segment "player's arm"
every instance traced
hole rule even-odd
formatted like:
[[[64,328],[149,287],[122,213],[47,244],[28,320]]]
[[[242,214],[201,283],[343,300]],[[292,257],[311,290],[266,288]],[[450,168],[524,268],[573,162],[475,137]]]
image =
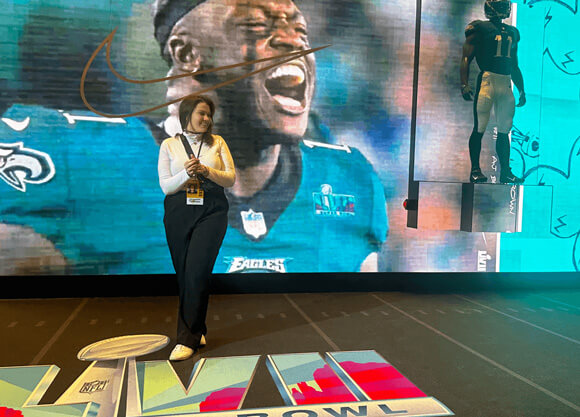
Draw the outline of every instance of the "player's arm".
[[[378,253],[376,252],[371,252],[365,259],[362,263],[360,267],[360,272],[378,272]]]
[[[22,226],[0,223],[0,256],[0,275],[37,275],[49,273],[54,274],[64,274],[67,270],[67,262],[63,254],[45,237],[35,232],[30,228]]]
[[[473,101],[473,92],[469,84],[469,68],[472,61],[475,55],[475,33],[472,33],[467,36],[463,46],[463,51],[460,66],[461,92],[464,99],[468,101]]]
[[[525,105],[526,101],[524,86],[524,82],[523,78],[518,62],[517,50],[517,46],[513,48],[512,69],[512,79],[519,92],[519,101],[517,105],[519,107]]]
[[[378,177],[373,172],[372,177],[373,194],[370,220],[368,237],[369,239],[369,253],[359,267],[359,272],[378,272],[379,268],[378,258],[381,247],[387,238],[388,230],[388,206],[385,197],[383,187]]]

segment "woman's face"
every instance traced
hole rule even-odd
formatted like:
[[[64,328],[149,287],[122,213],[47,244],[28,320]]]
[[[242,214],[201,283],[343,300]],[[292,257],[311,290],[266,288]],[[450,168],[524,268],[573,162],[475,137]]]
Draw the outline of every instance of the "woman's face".
[[[210,108],[208,104],[201,101],[195,108],[192,114],[187,130],[195,132],[206,132],[211,124],[211,113]]]

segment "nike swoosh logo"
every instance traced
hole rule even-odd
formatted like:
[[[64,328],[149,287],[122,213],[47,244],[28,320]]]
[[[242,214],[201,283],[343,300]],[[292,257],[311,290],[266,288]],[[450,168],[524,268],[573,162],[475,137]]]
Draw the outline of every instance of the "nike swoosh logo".
[[[86,107],[93,112],[103,117],[116,118],[124,118],[137,116],[163,108],[181,101],[185,98],[209,92],[241,80],[304,56],[326,48],[332,45],[327,45],[302,51],[296,51],[267,58],[244,62],[236,64],[168,77],[149,80],[134,80],[123,76],[116,71],[113,66],[110,57],[110,50],[117,28],[115,28],[104,40],[93,53],[86,64],[81,77],[80,90],[81,97]],[[252,65],[256,63],[264,62],[273,60],[284,59],[276,63],[240,76],[192,93],[182,97],[138,112],[122,114],[113,114],[101,112],[95,109],[87,100],[85,94],[85,83],[88,71],[94,60],[105,45],[107,45],[106,56],[109,68],[116,77],[126,82],[138,84],[148,84],[162,82],[175,79],[188,77],[244,66]]]
[[[22,131],[26,129],[29,125],[30,121],[30,117],[27,117],[27,118],[21,121],[17,121],[9,118],[1,118],[2,121],[6,124],[12,129],[16,131]]]

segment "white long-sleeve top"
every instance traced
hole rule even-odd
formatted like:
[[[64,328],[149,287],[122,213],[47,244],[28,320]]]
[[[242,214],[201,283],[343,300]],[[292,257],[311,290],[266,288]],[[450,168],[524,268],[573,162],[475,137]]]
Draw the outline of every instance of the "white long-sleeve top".
[[[185,189],[185,184],[191,179],[187,173],[184,166],[185,162],[190,159],[180,139],[176,136],[165,139],[161,144],[159,153],[158,166],[159,183],[165,195],[173,194],[177,192]],[[208,167],[209,171],[207,178],[223,187],[231,187],[235,181],[235,166],[229,149],[224,139],[221,136],[213,134],[213,143],[210,147],[205,141],[203,144],[199,155],[199,159],[202,164]],[[200,142],[187,138],[196,157],[199,147]]]

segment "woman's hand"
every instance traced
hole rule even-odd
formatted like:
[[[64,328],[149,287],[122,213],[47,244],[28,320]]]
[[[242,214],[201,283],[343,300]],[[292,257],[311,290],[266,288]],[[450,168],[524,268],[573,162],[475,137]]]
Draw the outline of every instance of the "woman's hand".
[[[209,168],[204,165],[198,159],[191,155],[189,160],[185,162],[184,166],[187,173],[190,177],[195,177],[195,175],[202,175],[206,177],[209,173]]]

